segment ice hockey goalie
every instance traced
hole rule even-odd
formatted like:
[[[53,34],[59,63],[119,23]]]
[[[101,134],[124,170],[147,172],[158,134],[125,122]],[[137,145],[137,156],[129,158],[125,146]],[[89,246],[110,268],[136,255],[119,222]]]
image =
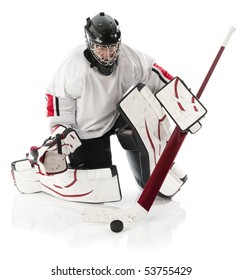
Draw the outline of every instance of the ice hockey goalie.
[[[176,77],[154,95],[146,85],[139,84],[127,93],[117,105],[124,125],[115,131],[121,145],[126,151],[128,160],[132,171],[138,185],[144,188],[152,172],[168,141],[171,134],[170,119],[183,131],[189,131],[194,133],[201,127],[200,122],[207,111],[186,86],[183,81]],[[74,129],[56,125],[51,135],[40,147],[32,147],[29,156],[24,159],[12,162],[12,172],[15,184],[21,193],[45,192],[61,199],[72,201],[91,203],[99,203],[120,201],[122,198],[117,169],[115,165],[105,166],[101,168],[88,168],[84,166],[73,167],[69,162],[71,157],[83,143]],[[174,162],[160,190],[159,195],[170,198],[176,194],[187,179],[187,174]]]

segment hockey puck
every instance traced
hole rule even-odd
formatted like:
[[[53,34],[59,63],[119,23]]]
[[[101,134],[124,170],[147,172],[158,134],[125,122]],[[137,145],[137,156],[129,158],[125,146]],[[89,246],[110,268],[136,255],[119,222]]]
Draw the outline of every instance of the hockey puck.
[[[110,229],[114,232],[121,232],[123,230],[124,226],[122,221],[118,220],[113,220],[110,224]]]

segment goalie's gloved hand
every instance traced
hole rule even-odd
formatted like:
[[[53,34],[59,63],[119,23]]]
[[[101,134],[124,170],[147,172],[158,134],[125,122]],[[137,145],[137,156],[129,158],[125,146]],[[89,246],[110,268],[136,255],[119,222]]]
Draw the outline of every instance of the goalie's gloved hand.
[[[81,145],[81,141],[75,130],[71,128],[66,128],[62,126],[61,126],[51,134],[51,137],[46,140],[43,145],[44,147],[48,147],[49,150],[55,151],[59,154],[63,154],[68,155],[74,152],[76,148],[80,146]]]
[[[66,156],[73,152],[81,145],[81,141],[75,130],[71,128],[66,128],[63,126],[56,126],[52,132],[51,136],[47,139],[46,139],[41,147],[31,147],[30,151],[36,162],[39,166],[40,172],[46,174],[53,174],[57,173],[64,172],[67,168]]]
[[[30,149],[30,153],[33,157],[36,162],[39,157],[39,153],[38,150],[43,147],[50,147],[54,145],[57,140],[56,138],[59,138],[59,135],[63,133],[66,129],[66,127],[61,125],[57,125],[53,127],[52,127],[51,131],[51,135],[46,139],[44,141],[42,145],[43,146],[32,146]]]

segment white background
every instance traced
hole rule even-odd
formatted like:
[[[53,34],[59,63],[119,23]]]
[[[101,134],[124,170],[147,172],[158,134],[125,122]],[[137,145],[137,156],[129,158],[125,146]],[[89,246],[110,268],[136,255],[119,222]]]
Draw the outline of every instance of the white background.
[[[51,0],[34,1],[26,0],[7,0],[0,3],[0,22],[1,120],[1,145],[2,149],[0,210],[1,222],[0,255],[1,259],[0,274],[1,279],[49,280],[58,278],[51,275],[51,269],[56,267],[101,268],[108,265],[112,268],[133,268],[144,271],[145,266],[191,266],[194,270],[190,276],[167,276],[167,279],[240,279],[242,274],[240,269],[242,245],[241,215],[242,211],[241,194],[241,170],[240,161],[242,152],[241,143],[241,77],[242,24],[239,0],[222,1],[162,0],[103,1]],[[174,75],[180,76],[196,94],[230,27],[234,26],[237,28],[225,50],[202,98],[202,102],[209,111],[198,134],[188,136],[178,156],[179,163],[188,173],[189,179],[180,192],[168,203],[158,200],[144,220],[127,228],[119,234],[112,233],[106,224],[86,224],[80,218],[83,205],[61,201],[43,194],[30,196],[20,194],[13,185],[10,170],[10,162],[23,158],[31,145],[40,145],[49,134],[47,122],[45,118],[45,103],[44,94],[47,86],[65,55],[75,46],[84,42],[83,27],[88,16],[92,17],[101,10],[115,17],[120,22],[123,42],[155,57],[158,63]],[[113,138],[113,159],[119,170],[123,199],[117,206],[129,207],[137,200],[140,194],[129,169],[124,152]],[[132,279],[166,279],[161,276],[145,276],[140,272]],[[63,277],[58,279],[80,279],[81,276]],[[107,279],[121,279],[121,277],[108,276]],[[85,279],[98,279],[93,276],[86,276]],[[122,279],[132,278],[124,275]]]

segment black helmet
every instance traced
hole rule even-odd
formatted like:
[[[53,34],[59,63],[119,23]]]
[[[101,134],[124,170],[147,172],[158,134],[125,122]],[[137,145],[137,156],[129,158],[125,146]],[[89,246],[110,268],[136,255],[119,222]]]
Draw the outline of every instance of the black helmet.
[[[91,66],[96,66],[101,73],[105,75],[109,75],[113,72],[114,68],[117,63],[121,38],[121,33],[119,29],[119,25],[118,21],[114,19],[110,16],[102,12],[95,16],[91,19],[87,17],[87,23],[85,27],[84,27],[87,46],[89,53],[84,54],[91,63]]]

